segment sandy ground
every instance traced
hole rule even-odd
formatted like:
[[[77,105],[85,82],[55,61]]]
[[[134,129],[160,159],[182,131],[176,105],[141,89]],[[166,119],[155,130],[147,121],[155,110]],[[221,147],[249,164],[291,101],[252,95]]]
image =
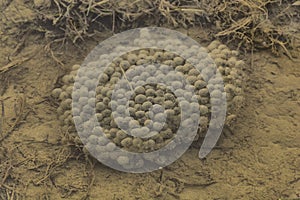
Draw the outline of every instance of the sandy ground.
[[[293,61],[284,55],[276,56],[269,51],[261,50],[252,54],[247,53],[243,55],[243,59],[247,62],[248,66],[247,74],[249,78],[246,84],[246,102],[238,119],[233,128],[232,135],[223,135],[218,145],[205,160],[197,159],[198,149],[192,148],[173,164],[161,170],[146,174],[131,174],[118,172],[87,158],[75,147],[65,142],[64,134],[61,130],[56,116],[55,103],[49,98],[50,92],[56,85],[60,77],[69,71],[74,63],[80,64],[91,49],[102,39],[109,37],[110,33],[104,33],[98,37],[89,40],[81,46],[66,45],[64,49],[54,50],[54,54],[64,65],[60,65],[45,47],[47,43],[40,34],[34,33],[27,35],[22,38],[16,38],[15,32],[20,26],[7,29],[0,25],[0,93],[0,98],[4,106],[4,119],[1,126],[0,155],[0,199],[101,199],[108,200],[155,199],[210,200],[240,199],[245,200],[260,199],[300,199],[300,135],[299,131],[300,111],[300,78],[299,57]],[[189,35],[199,41],[204,36],[198,28],[188,30]],[[293,55],[299,55],[299,51],[294,51]]]

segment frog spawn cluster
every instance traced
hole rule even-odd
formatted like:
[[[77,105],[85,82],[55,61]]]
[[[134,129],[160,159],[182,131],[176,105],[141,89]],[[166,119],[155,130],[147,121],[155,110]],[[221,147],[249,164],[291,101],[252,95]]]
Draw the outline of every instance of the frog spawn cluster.
[[[95,155],[99,155],[99,159],[111,159],[115,161],[125,169],[132,169],[142,167],[147,159],[160,165],[165,159],[146,158],[137,159],[135,163],[129,163],[130,158],[120,153],[110,153],[119,147],[127,151],[138,152],[150,152],[161,148],[169,143],[174,137],[181,122],[181,109],[179,105],[178,96],[191,96],[193,95],[181,89],[182,83],[176,79],[176,76],[169,76],[176,90],[172,91],[165,87],[155,84],[155,79],[151,85],[151,79],[155,78],[159,82],[162,74],[172,68],[181,73],[196,92],[198,106],[194,106],[199,110],[200,116],[198,133],[194,140],[198,140],[199,136],[203,137],[209,125],[211,113],[211,101],[219,102],[220,96],[225,95],[227,100],[227,126],[234,119],[242,103],[242,83],[243,79],[242,70],[245,62],[237,59],[238,53],[229,49],[218,41],[214,41],[206,48],[198,49],[205,64],[205,56],[209,55],[213,60],[222,76],[224,83],[224,91],[220,90],[212,81],[206,81],[195,67],[181,57],[171,52],[154,49],[144,49],[130,52],[115,59],[105,70],[101,75],[96,90],[89,90],[90,77],[82,76],[78,72],[79,82],[74,84],[75,77],[80,66],[74,65],[70,74],[66,75],[62,78],[63,87],[54,89],[52,95],[59,100],[58,115],[63,127],[74,141],[79,141],[74,125],[74,120],[88,126],[88,122],[82,121],[84,111],[95,108],[99,126],[94,126],[91,133],[80,135],[81,141],[85,144],[87,149]],[[116,89],[117,99],[122,99],[125,94],[123,88],[115,88],[116,84],[122,79],[124,73],[128,78],[132,77],[130,82],[137,83],[132,96],[128,103],[128,111],[131,118],[114,117],[116,113],[123,113],[127,109],[126,105],[112,99],[113,90]],[[191,119],[182,122],[183,126],[189,127],[194,123],[191,115]],[[102,55],[97,63],[91,61],[90,65],[97,65],[109,55]],[[85,86],[80,88],[79,93],[72,94],[73,87],[80,87],[80,84]],[[143,69],[139,72],[134,69],[144,65],[148,70]],[[72,106],[72,98],[79,102],[78,106]],[[146,138],[138,137],[146,133],[154,136]],[[132,130],[135,136],[127,134],[126,129]],[[99,132],[104,132],[105,138],[100,136]],[[187,55],[189,49],[185,47],[185,51]],[[159,69],[154,67],[159,63]],[[136,75],[140,78],[135,80]]]

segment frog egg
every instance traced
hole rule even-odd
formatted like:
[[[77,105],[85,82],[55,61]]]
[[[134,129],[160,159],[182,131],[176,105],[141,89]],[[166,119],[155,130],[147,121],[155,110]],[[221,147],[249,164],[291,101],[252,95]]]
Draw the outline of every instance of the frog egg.
[[[107,109],[104,110],[100,113],[102,114],[104,118],[110,117],[111,115],[111,110]]]
[[[163,123],[159,122],[154,122],[153,125],[152,129],[155,131],[159,131],[162,130],[162,129],[164,125]]]
[[[137,118],[141,118],[145,117],[145,112],[143,111],[137,111],[135,114],[135,115]]]
[[[52,96],[55,98],[59,98],[60,94],[62,93],[62,89],[60,88],[55,88],[52,92]]]
[[[103,87],[98,85],[95,90],[95,91],[98,96],[101,92]]]
[[[88,105],[84,105],[82,109],[82,111],[86,113],[91,114],[93,113],[93,107],[91,107],[91,106],[87,104]]]
[[[164,52],[163,55],[163,60],[172,60],[176,55],[174,53],[170,52]],[[173,48],[172,46],[171,48]]]
[[[214,40],[214,41],[210,43],[207,47],[208,50],[211,51],[214,49],[219,48],[217,47],[221,44],[220,41],[216,40]]]
[[[200,89],[202,89],[206,87],[207,85],[205,81],[201,80],[197,80],[194,84],[195,88],[199,90]]]
[[[172,138],[174,134],[173,133],[171,129],[167,129],[162,131],[161,131],[160,135],[164,138],[167,139]]]
[[[98,142],[98,137],[94,135],[90,135],[88,138],[88,142],[91,144],[96,145]]]
[[[104,111],[105,110],[107,106],[102,102],[98,102],[96,105],[96,110],[102,112],[100,111]]]
[[[122,166],[129,164],[129,158],[126,156],[119,156],[117,159],[117,163]]]
[[[156,61],[161,61],[163,58],[163,54],[164,56],[163,52],[159,51],[157,52],[155,52],[153,56]]]
[[[199,103],[202,105],[208,104],[209,102],[209,98],[207,97],[202,97],[199,99]]]
[[[77,71],[81,66],[77,64],[76,64],[72,66],[71,70],[73,71]]]
[[[153,96],[154,97],[156,92],[155,91],[154,89],[150,88],[149,90],[148,88],[145,92],[146,96],[148,97],[149,96]]]
[[[121,114],[125,114],[126,110],[126,106],[124,105],[121,105],[117,106],[117,107],[116,111]]]
[[[57,108],[57,112],[58,116],[62,115],[64,112],[63,108],[60,106]]]
[[[182,89],[177,89],[177,91],[176,89],[174,93],[177,98],[182,97],[184,97],[184,95],[186,91]]]
[[[163,61],[164,66],[165,65],[172,66],[172,67],[176,65],[175,64],[173,60],[167,60]]]
[[[156,61],[154,57],[155,56],[148,56],[144,59],[149,63],[152,63]]]
[[[136,63],[136,65],[143,65],[147,63],[146,59],[139,59]]]
[[[153,126],[153,121],[149,119],[146,119],[144,123],[144,126],[149,127],[147,128],[152,128]]]
[[[110,98],[111,98],[113,90],[112,92],[111,88],[106,94],[107,97]],[[123,99],[123,96],[122,97]]]
[[[84,123],[83,122],[80,116],[78,115],[79,116],[75,116],[74,115],[73,120],[77,125]]]
[[[143,127],[139,128],[133,129],[131,133],[135,136],[138,137],[148,137],[146,136],[150,133],[150,129],[147,127]]]
[[[141,104],[135,104],[134,107],[135,111],[141,110]]]
[[[183,65],[179,65],[175,68],[176,70],[177,71],[182,73],[186,73],[184,71],[184,66]]]
[[[238,87],[236,87],[234,91],[234,92],[236,95],[240,95],[242,93],[242,89]]]
[[[202,128],[205,127],[207,127],[209,122],[208,118],[204,116],[200,116],[199,123]]]
[[[218,49],[222,50],[227,49],[228,49],[226,45],[222,44],[221,43],[218,47]]]
[[[135,98],[135,102],[139,104],[140,104],[144,103],[147,99],[145,95],[141,94],[138,94]],[[146,92],[147,94],[147,91]]]
[[[142,106],[142,110],[145,111],[149,110],[152,106],[152,103],[148,101],[147,101],[143,103]]]
[[[153,121],[156,122],[162,122],[166,120],[166,115],[163,113],[158,113],[154,115],[154,117]]]
[[[133,141],[132,138],[128,137],[126,138],[124,138],[121,142],[121,144],[122,146],[127,148],[131,146]]]
[[[129,109],[128,107],[128,111],[130,116],[134,116],[135,114],[135,108],[130,107]]]
[[[113,67],[109,66],[105,68],[105,73],[109,76],[113,75],[115,71],[115,69]]]
[[[130,119],[128,119],[121,117],[116,117],[114,120],[119,127],[124,130],[126,130],[127,129],[129,125]]]
[[[63,110],[70,110],[71,109],[72,99],[68,98],[69,99],[65,99],[63,102],[62,100],[61,106]]]
[[[183,87],[183,83],[179,81],[173,81],[171,84],[172,88],[176,90],[179,89],[181,89]]]
[[[181,125],[185,128],[188,128],[193,127],[194,123],[192,119],[188,118],[189,119],[184,119],[186,120],[182,121]]]
[[[194,57],[200,60],[201,61],[203,59],[207,58],[208,56],[207,52],[201,51],[198,52],[198,54],[196,51],[194,55],[197,53],[197,55]]]
[[[175,115],[175,111],[171,109],[166,109],[165,112],[166,115],[169,116],[174,116]]]
[[[199,105],[200,116],[201,115],[207,115],[209,112],[209,110],[207,106],[203,105]]]
[[[226,84],[224,87],[225,92],[231,94],[233,94],[235,90],[235,86],[231,84]]]
[[[103,103],[107,105],[111,102],[111,99],[108,97],[104,97],[103,99]]]
[[[133,54],[132,55],[131,53],[127,55],[127,59],[130,64],[132,65],[136,63],[138,59],[137,55]]]
[[[188,75],[191,76],[198,76],[200,73],[197,69],[193,68],[189,70]]]
[[[226,63],[226,62],[223,58],[217,57],[219,58],[215,58],[214,61],[216,64],[216,65],[220,66],[224,66]]]
[[[65,91],[69,94],[71,95],[73,92],[73,85],[69,86],[68,86]]]
[[[74,77],[70,75],[65,75],[62,79],[63,83],[65,84],[69,84],[74,82]]]
[[[127,135],[123,130],[118,130],[116,133],[116,138],[121,141],[128,136]]]
[[[108,128],[118,128],[118,126],[115,121],[112,117],[108,117],[104,119],[102,119],[104,120],[100,122],[103,123],[105,125],[109,125],[110,127]],[[120,124],[125,127],[120,127],[123,128],[127,128],[128,126],[128,124],[122,125],[124,124]]]
[[[95,155],[96,153],[98,157],[98,155],[102,155],[106,153],[107,153],[105,149],[105,146],[103,145],[96,145],[95,148]]]
[[[105,146],[106,151],[111,152],[115,150],[116,146],[114,143],[110,142]]]
[[[106,73],[102,73],[100,76],[99,80],[100,81],[98,82],[103,84],[108,82],[109,78],[109,77]]]
[[[187,80],[189,84],[193,84],[193,86],[198,79],[196,76],[189,76],[188,75]]]
[[[236,60],[235,67],[239,69],[243,69],[245,65],[245,62],[241,60],[238,60],[237,62]]]
[[[164,107],[160,105],[156,104],[154,105],[153,106],[151,110],[154,114],[159,113],[165,112],[164,111]]]
[[[156,84],[158,81],[156,77],[150,77],[148,78],[147,78],[146,82],[149,84]]]
[[[139,51],[139,54],[143,54],[147,56],[148,56],[150,52],[148,51],[150,50],[144,49],[143,49]]]
[[[211,98],[221,98],[222,96],[222,92],[219,90],[213,90],[210,95]]]
[[[158,97],[160,96],[156,97],[153,99],[153,103],[157,104],[161,104],[159,105],[163,104],[164,100],[165,100],[164,97]]]
[[[156,95],[155,93],[156,97],[164,97],[164,93],[165,94],[163,90],[164,89],[159,88],[157,89],[156,90]]]
[[[103,100],[103,96],[101,94],[97,94],[96,97],[96,102],[104,101]]]
[[[126,71],[127,70],[128,70],[130,66],[131,66],[129,62],[125,60],[124,60],[122,61],[121,61],[119,65],[122,69]]]
[[[241,96],[235,96],[232,100],[232,104],[239,107],[243,104],[244,100],[245,99]]]
[[[225,67],[225,74],[227,77],[230,73],[231,72],[231,68],[227,67]]]
[[[219,49],[213,49],[210,54],[210,56],[214,58],[218,57],[218,54],[222,53],[221,52],[221,50]]]
[[[233,56],[239,56],[240,52],[239,54],[239,51],[235,50],[232,50],[231,53]]]
[[[147,60],[145,59],[149,56],[146,54],[140,54],[142,53],[138,54],[138,60]]]
[[[166,64],[161,64],[159,68],[160,72],[163,74],[167,74],[171,71],[172,71],[173,68],[170,66]]]
[[[225,68],[222,66],[218,66],[218,68],[217,68],[219,72],[221,75],[225,75]]]
[[[71,125],[74,125],[74,122],[72,116],[71,115],[69,116],[66,118],[65,117],[64,124],[69,126]]]
[[[118,82],[119,78],[115,77],[113,77],[110,79],[110,83],[115,84]]]
[[[114,75],[113,73],[112,76],[113,77],[121,78],[122,76],[123,75],[119,72],[115,71]]]
[[[144,71],[146,72],[142,72],[140,76],[141,79],[144,80],[146,80],[149,76],[150,78],[150,73],[149,75],[148,71]]]
[[[59,99],[62,101],[65,99],[69,98],[69,94],[66,92],[61,92],[59,96]]]
[[[229,58],[227,62],[229,66],[230,66],[234,67],[236,65],[237,59],[236,57],[232,57],[230,58]]]
[[[183,65],[185,61],[184,58],[182,58],[178,56],[173,59],[174,61],[175,66],[182,65]]]
[[[211,98],[210,101],[211,104],[214,105],[220,105],[222,103],[222,99],[218,98]]]
[[[143,145],[143,140],[140,138],[137,137],[133,138],[132,142],[133,146],[134,146],[138,148],[142,147]]]
[[[151,139],[148,140],[143,143],[144,148],[147,149],[154,150],[155,149],[155,145],[156,145],[155,141]]]
[[[135,108],[130,107],[129,109],[128,107],[128,111],[130,116],[134,116],[135,114]]]
[[[93,80],[87,80],[84,82],[84,86],[88,88],[88,90],[90,90],[94,89],[96,82]]]
[[[173,101],[169,100],[166,101],[165,100],[163,104],[165,108],[166,109],[172,109],[175,105]],[[161,112],[163,112],[162,110]]]
[[[234,69],[232,69],[231,73],[230,71],[230,76],[234,79],[240,78],[239,77],[238,72]]]
[[[183,72],[186,73],[187,73],[192,69],[194,68],[192,64],[188,63],[186,63],[182,66],[185,66],[183,68]]]
[[[158,149],[162,147],[164,145],[160,144],[164,142],[164,141],[163,137],[159,134],[157,133],[159,132],[153,131],[149,133],[154,136],[152,138],[154,141],[155,139],[156,145],[157,143],[156,148]]]
[[[139,122],[136,120],[130,120],[129,123],[129,129],[133,129],[141,127],[140,126]]]
[[[152,75],[158,70],[156,66],[151,64],[149,65],[147,65],[145,69],[145,71]]]
[[[221,52],[222,55],[226,57],[223,59],[228,59],[231,55],[231,51],[227,48],[224,48]]]

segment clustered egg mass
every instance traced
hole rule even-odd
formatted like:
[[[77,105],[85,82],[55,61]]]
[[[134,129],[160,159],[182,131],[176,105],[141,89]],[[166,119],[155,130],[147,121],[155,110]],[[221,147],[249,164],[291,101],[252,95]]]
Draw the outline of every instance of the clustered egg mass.
[[[68,133],[73,141],[79,141],[73,121],[94,131],[80,135],[81,139],[86,145],[86,149],[98,155],[100,159],[109,159],[108,153],[119,147],[127,151],[138,152],[149,152],[154,151],[168,144],[175,136],[181,121],[181,110],[177,95],[192,98],[191,94],[185,92],[181,82],[177,80],[175,75],[170,77],[175,92],[166,87],[154,82],[165,78],[161,75],[170,70],[170,67],[183,74],[185,79],[191,84],[195,92],[199,106],[193,106],[200,111],[199,129],[195,141],[204,136],[209,125],[212,109],[211,102],[218,103],[219,98],[225,95],[227,102],[227,116],[226,125],[230,125],[234,120],[240,109],[243,101],[242,87],[244,62],[238,59],[238,51],[231,51],[226,45],[214,40],[207,48],[184,48],[184,55],[197,55],[204,65],[210,65],[207,56],[211,57],[215,63],[218,70],[222,76],[224,84],[224,93],[217,84],[218,80],[207,81],[194,66],[178,55],[160,49],[145,49],[132,51],[114,59],[112,63],[108,64],[107,59],[110,55],[100,55],[99,63],[91,62],[90,65],[108,65],[100,76],[98,85],[92,90],[95,78],[93,73],[78,74],[79,83],[74,84],[75,77],[80,66],[74,65],[71,72],[62,78],[63,86],[52,91],[52,96],[60,102],[57,112],[63,129]],[[128,103],[121,88],[116,94],[118,101],[112,100],[112,92],[117,82],[123,77],[125,73],[135,83],[140,86],[135,88]],[[114,157],[116,162],[126,169],[133,169],[144,165],[144,159],[138,160],[134,163],[130,163],[128,156],[121,154]],[[83,120],[89,118],[94,108],[96,117],[100,125],[95,127]],[[121,114],[128,110],[130,117],[126,118],[114,118],[113,111]],[[147,65],[149,70],[138,71],[138,65]],[[187,128],[194,122],[192,118],[183,123]],[[205,75],[210,76],[210,67],[205,67]],[[72,99],[78,102],[78,106],[72,108]],[[73,87],[77,88],[79,92],[72,94]],[[161,64],[159,71],[153,64]],[[132,130],[134,136],[128,134],[126,130]],[[144,138],[140,137],[148,134],[152,136]],[[137,39],[133,42],[143,42]],[[162,161],[157,159],[156,164]],[[151,161],[156,159],[151,157]],[[145,160],[149,159],[146,155]]]

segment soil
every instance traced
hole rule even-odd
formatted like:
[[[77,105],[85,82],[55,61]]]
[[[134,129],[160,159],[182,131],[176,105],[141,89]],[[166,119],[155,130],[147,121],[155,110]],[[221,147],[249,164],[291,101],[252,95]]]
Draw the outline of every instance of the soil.
[[[66,141],[66,134],[62,132],[56,114],[56,102],[50,98],[50,91],[59,84],[60,77],[68,72],[73,64],[80,64],[88,53],[102,40],[112,35],[109,31],[100,33],[80,44],[75,45],[66,43],[60,48],[59,40],[51,44],[40,32],[33,31],[28,34],[21,34],[27,20],[34,15],[30,9],[17,6],[19,1],[12,1],[7,8],[5,2],[0,1],[1,9],[5,7],[6,18],[1,19],[0,30],[0,94],[0,105],[4,108],[0,124],[0,199],[102,199],[106,200],[157,199],[179,199],[183,200],[214,199],[250,199],[300,199],[300,134],[299,130],[300,112],[300,53],[299,46],[290,52],[295,56],[294,61],[285,55],[276,56],[269,50],[261,50],[243,54],[242,58],[247,62],[248,67],[247,72],[248,80],[246,84],[245,96],[246,102],[230,134],[221,137],[217,147],[203,160],[197,159],[198,149],[192,148],[173,164],[161,170],[145,174],[132,174],[119,172],[109,168],[84,155],[77,147]],[[178,29],[200,42],[207,42],[207,31],[196,27],[187,29]],[[16,14],[17,8],[22,8],[24,16]],[[8,18],[9,14],[14,20]]]

